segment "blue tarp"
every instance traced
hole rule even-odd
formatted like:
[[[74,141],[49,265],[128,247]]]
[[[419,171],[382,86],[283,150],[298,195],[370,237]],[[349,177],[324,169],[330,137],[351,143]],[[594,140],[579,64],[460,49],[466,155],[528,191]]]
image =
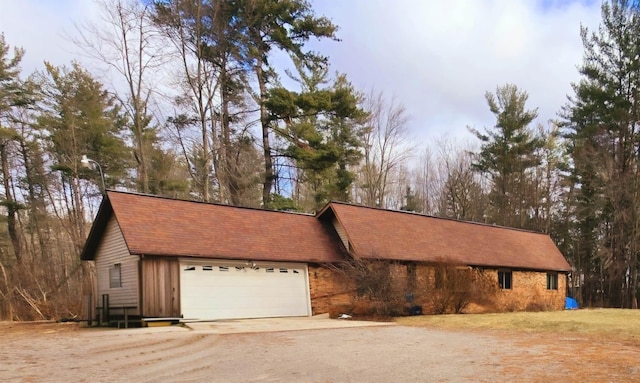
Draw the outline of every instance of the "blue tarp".
[[[568,310],[578,309],[579,307],[579,306],[576,300],[570,297],[566,297],[565,305],[565,309]]]

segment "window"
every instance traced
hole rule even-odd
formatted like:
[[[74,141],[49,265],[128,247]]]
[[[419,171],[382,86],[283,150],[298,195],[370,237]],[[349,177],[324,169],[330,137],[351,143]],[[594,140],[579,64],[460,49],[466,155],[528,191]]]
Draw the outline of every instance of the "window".
[[[268,273],[272,273],[274,272],[274,268],[266,268],[266,272]]]
[[[213,266],[207,265],[203,266],[202,265],[202,270],[205,271],[211,271],[213,270]]]
[[[229,267],[227,266],[219,266],[219,271],[223,272],[227,272],[229,271]]]
[[[195,271],[196,267],[194,266],[188,266],[183,270],[186,271]]]
[[[558,274],[556,273],[547,273],[547,290],[558,290]]]
[[[286,268],[280,268],[279,271],[281,273],[288,273],[288,269]]]
[[[512,287],[512,272],[510,271],[498,271],[498,283],[501,289],[511,289]]]
[[[118,288],[122,287],[121,270],[121,265],[122,264],[118,263],[112,266],[109,270],[109,282],[110,288]]]

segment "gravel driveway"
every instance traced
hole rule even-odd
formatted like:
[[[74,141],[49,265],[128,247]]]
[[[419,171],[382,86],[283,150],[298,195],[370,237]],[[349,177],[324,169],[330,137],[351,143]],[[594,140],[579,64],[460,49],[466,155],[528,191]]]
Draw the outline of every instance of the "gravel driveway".
[[[560,352],[570,352],[572,347],[559,352],[553,337],[545,340],[537,336],[516,342],[507,334],[455,332],[397,326],[325,329],[242,334],[214,334],[177,327],[165,328],[116,330],[108,329],[79,329],[73,325],[52,325],[44,326],[0,327],[0,382],[309,382],[428,382],[539,381],[545,378],[568,381],[574,380],[565,367],[578,363],[575,358],[564,360]],[[617,381],[632,381],[638,371],[626,369],[616,376],[604,375]],[[624,346],[628,348],[630,361],[638,361],[638,347]],[[603,375],[588,375],[596,381],[602,381]],[[616,352],[625,352],[618,347]]]

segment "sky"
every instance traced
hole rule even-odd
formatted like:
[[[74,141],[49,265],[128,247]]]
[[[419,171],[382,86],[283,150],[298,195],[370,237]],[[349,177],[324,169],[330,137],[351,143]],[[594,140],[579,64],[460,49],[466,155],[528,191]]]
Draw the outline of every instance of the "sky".
[[[313,42],[310,47],[329,56],[333,71],[345,73],[356,88],[367,93],[372,90],[383,92],[385,97],[405,106],[409,118],[408,127],[413,140],[427,145],[444,136],[460,141],[473,141],[474,137],[467,130],[467,126],[479,129],[494,126],[495,120],[487,106],[484,94],[510,82],[529,93],[528,108],[539,108],[538,124],[558,118],[557,114],[571,92],[571,83],[580,80],[577,68],[581,61],[583,50],[580,35],[580,25],[596,30],[600,21],[600,0],[313,0],[312,4],[317,14],[326,16],[339,26],[338,35],[341,41]],[[22,47],[27,51],[22,65],[25,75],[42,68],[44,59],[60,66],[76,59],[91,70],[93,64],[84,62],[77,49],[65,36],[74,34],[74,25],[95,18],[98,8],[92,0],[0,0],[0,29],[9,45]]]

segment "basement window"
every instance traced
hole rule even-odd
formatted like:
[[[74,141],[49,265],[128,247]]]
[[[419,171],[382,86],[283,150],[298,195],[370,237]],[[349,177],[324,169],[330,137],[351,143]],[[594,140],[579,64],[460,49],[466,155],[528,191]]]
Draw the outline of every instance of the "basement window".
[[[558,290],[558,274],[556,273],[547,273],[547,290]]]
[[[207,265],[206,266],[202,266],[202,270],[205,271],[211,271],[213,270],[213,266]]]
[[[280,268],[279,271],[281,273],[288,273],[288,269],[286,268]]]
[[[502,271],[498,271],[498,283],[501,289],[510,290],[512,287],[512,273],[513,272],[504,270]]]
[[[122,264],[118,263],[112,266],[109,270],[109,287],[112,288],[118,288],[122,287],[121,269],[121,265]]]
[[[227,272],[229,271],[229,267],[225,266],[219,266],[219,271],[223,272]]]
[[[194,266],[188,266],[183,270],[186,271],[195,271],[196,267]]]
[[[236,271],[244,271],[245,269],[245,267],[243,266],[237,266],[235,267]]]
[[[299,274],[299,271],[294,269],[294,270],[291,271],[295,274]]]
[[[272,273],[274,272],[274,268],[266,268],[266,272],[268,273]]]

